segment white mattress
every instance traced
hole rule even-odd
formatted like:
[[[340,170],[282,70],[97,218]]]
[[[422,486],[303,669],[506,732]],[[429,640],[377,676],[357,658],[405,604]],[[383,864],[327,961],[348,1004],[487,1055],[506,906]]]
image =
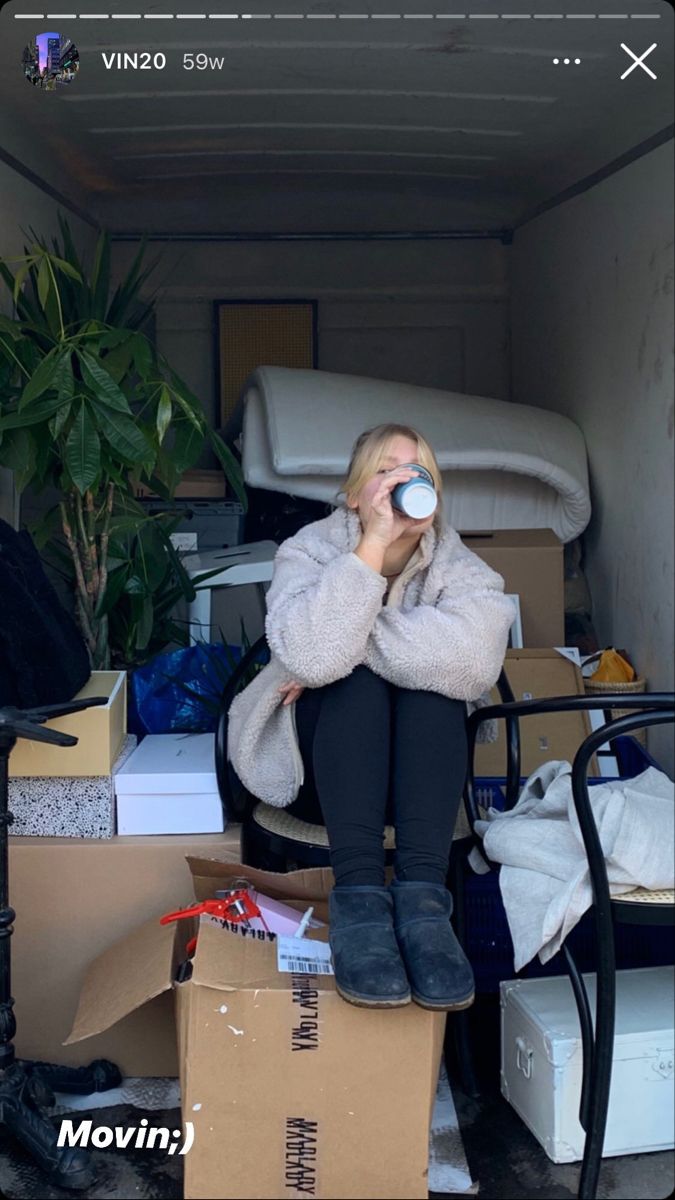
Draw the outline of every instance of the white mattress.
[[[235,437],[242,428],[242,466],[248,485],[336,503],[354,440],[364,429],[386,421],[408,423],[419,429],[434,448],[443,476],[445,513],[450,524],[461,531],[509,528],[551,528],[564,543],[580,535],[590,519],[590,502],[585,444],[580,429],[568,418],[536,407],[404,384],[312,370],[260,367],[250,376],[227,432]]]

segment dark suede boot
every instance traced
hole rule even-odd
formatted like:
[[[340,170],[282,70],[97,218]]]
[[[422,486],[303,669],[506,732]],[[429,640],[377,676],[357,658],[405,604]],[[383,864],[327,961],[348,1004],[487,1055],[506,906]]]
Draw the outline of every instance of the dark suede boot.
[[[394,921],[396,934],[406,968],[413,998],[421,1007],[450,1011],[468,1007],[474,1000],[474,980],[471,967],[451,927],[452,897],[445,887],[433,883],[394,880],[390,886],[394,902]]]
[[[393,906],[390,892],[384,887],[357,885],[334,887],[329,898],[329,936],[337,990],[343,998],[356,1005],[381,1008],[398,1007],[411,1002],[410,990],[393,926]]]

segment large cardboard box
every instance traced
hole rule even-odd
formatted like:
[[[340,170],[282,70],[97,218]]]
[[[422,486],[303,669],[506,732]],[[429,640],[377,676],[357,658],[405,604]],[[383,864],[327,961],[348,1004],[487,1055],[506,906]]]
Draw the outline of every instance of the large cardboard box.
[[[10,757],[9,774],[14,777],[109,776],[118,755],[126,733],[126,671],[95,671],[73,699],[107,697],[106,704],[90,708],[47,722],[45,727],[78,737],[78,745],[66,747],[19,739]]]
[[[278,970],[275,935],[249,936],[239,927],[225,929],[208,919],[200,921],[192,978],[175,985],[176,965],[184,958],[186,941],[195,933],[196,921],[183,919],[168,926],[150,920],[97,959],[87,974],[69,1043],[101,1032],[153,998],[173,989],[175,995],[183,1119],[193,1124],[194,1142],[185,1159],[185,1200],[262,1200],[312,1195],[324,1199],[427,1200],[429,1130],[440,1061],[445,1017],[412,1004],[396,1010],[368,1010],[348,1004],[337,993],[331,975],[288,973]],[[325,919],[332,872],[321,869],[275,875],[239,865],[191,862],[197,898],[207,897],[244,874],[256,889],[301,909],[312,903]],[[311,937],[326,941],[326,926],[312,931]]]
[[[519,595],[524,646],[529,647],[552,647],[565,645],[564,606],[564,579],[563,546],[552,530],[546,529],[480,531],[462,534],[462,542],[505,579],[505,592]]]
[[[12,940],[12,986],[17,1022],[16,1049],[18,1057],[80,1066],[99,1056],[116,1062],[124,1076],[177,1076],[178,1070],[171,996],[161,996],[89,1042],[63,1047],[63,1042],[71,1028],[83,979],[91,959],[159,911],[170,911],[192,899],[192,885],[185,855],[240,859],[240,826],[230,825],[225,833],[206,835],[118,837],[103,839],[52,837],[10,837],[10,890],[12,905],[17,913]]]
[[[577,1010],[569,978],[562,977],[507,981],[500,983],[501,1035],[501,1091],[555,1163],[577,1161],[583,1157],[584,1133],[578,1118],[583,1058]],[[668,1150],[674,1145],[673,1045],[674,997],[672,966],[620,971],[616,974],[616,1019],[610,1096],[603,1156],[612,1156]],[[596,975],[584,975],[592,1012],[595,1008]]]
[[[537,699],[557,696],[584,695],[584,683],[579,667],[554,649],[514,649],[507,651],[504,668],[516,700]],[[583,711],[553,714],[525,716],[520,721],[521,757],[521,775],[526,776],[550,760],[572,760],[580,744],[591,731],[588,714]],[[506,747],[505,722],[501,719],[498,723],[498,737],[496,742],[476,745],[475,772],[477,776],[504,777],[506,772]],[[496,686],[491,694],[492,703],[500,703],[500,698]],[[596,765],[592,761],[589,775],[598,774]]]

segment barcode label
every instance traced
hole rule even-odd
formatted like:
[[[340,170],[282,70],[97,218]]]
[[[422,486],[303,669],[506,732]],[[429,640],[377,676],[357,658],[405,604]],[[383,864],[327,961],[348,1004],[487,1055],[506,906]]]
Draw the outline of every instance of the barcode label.
[[[332,965],[330,948],[328,944],[306,938],[295,938],[287,936],[278,936],[277,941],[277,968],[280,972],[317,975],[323,974],[328,975],[334,974]]]

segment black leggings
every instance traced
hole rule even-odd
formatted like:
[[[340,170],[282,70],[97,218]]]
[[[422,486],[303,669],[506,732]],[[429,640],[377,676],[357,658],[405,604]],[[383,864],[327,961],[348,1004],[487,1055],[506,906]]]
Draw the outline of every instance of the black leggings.
[[[393,823],[396,837],[395,872],[398,879],[445,883],[450,848],[467,767],[466,704],[428,691],[406,689],[390,684],[361,664],[348,676],[322,688],[305,689],[296,703],[296,720],[300,749],[305,766],[305,782],[289,811],[305,820],[326,825],[336,885],[373,884],[384,885],[383,827]]]

